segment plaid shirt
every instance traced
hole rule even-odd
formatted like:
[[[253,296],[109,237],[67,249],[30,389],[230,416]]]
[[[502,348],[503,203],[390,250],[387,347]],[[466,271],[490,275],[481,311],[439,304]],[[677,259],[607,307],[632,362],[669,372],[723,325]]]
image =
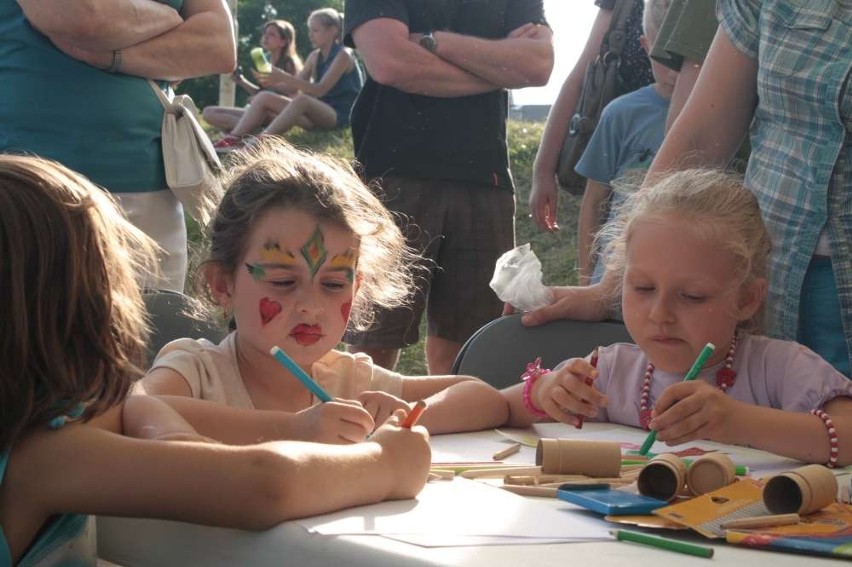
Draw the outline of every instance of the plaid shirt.
[[[821,232],[824,228],[831,243],[831,258],[841,306],[847,350],[852,353],[852,135],[852,88],[849,84],[852,65],[852,0],[718,0],[720,24],[736,48],[758,62],[757,90],[759,99],[751,132],[752,151],[746,175],[746,184],[758,198],[764,218],[773,240],[773,252],[770,263],[770,281],[767,328],[777,337],[792,340],[797,338],[800,298],[804,277]]]

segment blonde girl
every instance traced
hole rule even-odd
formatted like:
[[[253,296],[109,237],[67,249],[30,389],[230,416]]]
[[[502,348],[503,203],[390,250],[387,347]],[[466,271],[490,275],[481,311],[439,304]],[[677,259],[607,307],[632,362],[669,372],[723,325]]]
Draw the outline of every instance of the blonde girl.
[[[274,66],[269,76],[258,76],[261,85],[280,84],[299,92],[291,97],[280,97],[263,92],[257,95],[246,113],[230,133],[215,144],[218,150],[227,151],[239,148],[243,143],[242,138],[252,133],[261,126],[265,115],[272,113],[277,115],[261,133],[269,135],[285,133],[296,126],[309,130],[329,130],[348,126],[351,109],[363,84],[363,78],[353,53],[342,45],[343,15],[333,8],[324,8],[311,13],[308,19],[309,37],[314,50],[310,53],[302,70],[294,74]]]
[[[95,550],[91,515],[152,517],[248,529],[264,529],[284,520],[392,498],[411,498],[425,484],[430,458],[426,430],[401,429],[393,423],[405,414],[401,411],[366,442],[348,448],[292,441],[232,448],[207,443],[181,416],[155,398],[139,396],[124,399],[132,380],[140,374],[137,365],[144,355],[145,313],[136,279],[153,258],[153,243],[125,220],[110,197],[81,176],[56,163],[37,158],[0,155],[0,296],[5,318],[0,332],[0,565],[95,564]],[[199,417],[214,406],[197,407]]]
[[[843,466],[852,462],[852,383],[814,352],[796,342],[771,339],[750,332],[759,331],[766,286],[770,240],[756,200],[737,178],[715,171],[689,170],[668,175],[653,186],[637,192],[627,200],[616,223],[607,227],[614,240],[608,249],[607,268],[620,278],[623,319],[636,345],[619,344],[600,348],[597,369],[586,359],[570,359],[548,374],[533,373],[526,382],[503,391],[510,401],[510,425],[523,426],[543,417],[577,425],[579,416],[657,430],[657,439],[670,445],[703,439],[750,446],[806,462]],[[683,382],[684,375],[707,342],[716,346],[715,351],[696,381]]]

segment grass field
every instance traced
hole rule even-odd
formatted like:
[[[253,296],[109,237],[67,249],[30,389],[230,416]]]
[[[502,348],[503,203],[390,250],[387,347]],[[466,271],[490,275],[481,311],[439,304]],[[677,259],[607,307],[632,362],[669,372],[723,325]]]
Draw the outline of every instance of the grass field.
[[[575,283],[576,222],[579,204],[578,199],[564,193],[560,194],[558,220],[561,230],[553,235],[540,230],[531,222],[527,205],[530,187],[532,165],[542,133],[543,123],[530,123],[509,121],[510,160],[516,186],[516,206],[515,231],[517,244],[529,243],[542,263],[545,283],[550,285]],[[349,130],[329,133],[308,132],[297,129],[288,134],[287,139],[294,145],[348,160],[352,157],[352,145]],[[422,341],[404,350],[396,370],[404,374],[422,374],[426,372]],[[425,331],[421,328],[421,337],[425,336]]]

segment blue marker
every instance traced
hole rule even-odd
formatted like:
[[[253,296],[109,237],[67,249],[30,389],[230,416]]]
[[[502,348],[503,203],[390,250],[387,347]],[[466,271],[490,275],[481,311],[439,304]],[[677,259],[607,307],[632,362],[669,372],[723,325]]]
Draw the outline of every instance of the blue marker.
[[[278,346],[273,346],[270,351],[277,361],[288,370],[311,391],[313,395],[317,397],[322,402],[329,402],[333,400],[330,395],[326,392],[292,359]]]

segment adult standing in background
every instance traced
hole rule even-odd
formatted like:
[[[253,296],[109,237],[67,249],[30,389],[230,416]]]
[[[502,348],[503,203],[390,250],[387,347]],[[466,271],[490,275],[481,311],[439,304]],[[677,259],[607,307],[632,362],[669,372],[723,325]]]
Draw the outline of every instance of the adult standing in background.
[[[543,230],[552,232],[558,229],[557,216],[558,194],[556,175],[560,152],[569,129],[569,125],[580,95],[586,69],[598,54],[605,35],[609,29],[616,0],[596,0],[599,11],[591,29],[582,53],[562,85],[559,94],[550,111],[534,163],[532,185],[529,200],[530,213],[534,223]],[[641,36],[644,4],[643,0],[633,0],[633,8],[626,22],[627,36],[618,71],[622,89],[619,96],[653,83],[649,59],[639,42]]]
[[[370,75],[352,111],[352,127],[355,153],[365,179],[379,179],[386,205],[397,217],[410,244],[432,261],[411,306],[397,311],[378,313],[374,327],[366,333],[348,333],[346,340],[353,350],[368,353],[380,366],[394,368],[400,348],[417,342],[419,321],[425,307],[428,321],[426,356],[430,374],[448,374],[463,342],[482,325],[500,314],[502,305],[488,286],[497,258],[514,245],[514,200],[506,140],[507,89],[547,84],[553,63],[552,33],[545,23],[542,0],[488,0],[480,2],[399,0],[347,0],[346,5],[346,42],[358,48]]]
[[[130,219],[161,246],[161,279],[147,285],[182,290],[187,266],[186,230],[181,205],[166,185],[160,134],[164,109],[145,78],[173,81],[207,74],[232,72],[237,61],[230,13],[222,0],[0,0],[0,152],[30,152],[58,161],[83,174],[115,195]]]
[[[812,0],[806,3],[789,0],[719,0],[717,7],[720,25],[696,86],[669,133],[648,175],[695,165],[725,166],[750,128],[751,152],[744,183],[757,197],[774,244],[771,258],[767,329],[771,335],[804,343],[849,377],[852,352],[852,136],[852,3],[848,0]]]
[[[773,241],[766,329],[771,336],[802,342],[849,376],[852,347],[852,200],[852,48],[852,4],[847,0],[814,0],[806,4],[787,0],[718,0],[720,24],[694,90],[666,138],[646,178],[671,169],[701,166],[725,167],[749,129],[752,149],[744,181],[757,197]],[[600,285],[554,288],[556,303],[523,316],[525,324],[536,325],[560,317],[596,320],[612,314],[612,294],[618,284],[607,274]]]

